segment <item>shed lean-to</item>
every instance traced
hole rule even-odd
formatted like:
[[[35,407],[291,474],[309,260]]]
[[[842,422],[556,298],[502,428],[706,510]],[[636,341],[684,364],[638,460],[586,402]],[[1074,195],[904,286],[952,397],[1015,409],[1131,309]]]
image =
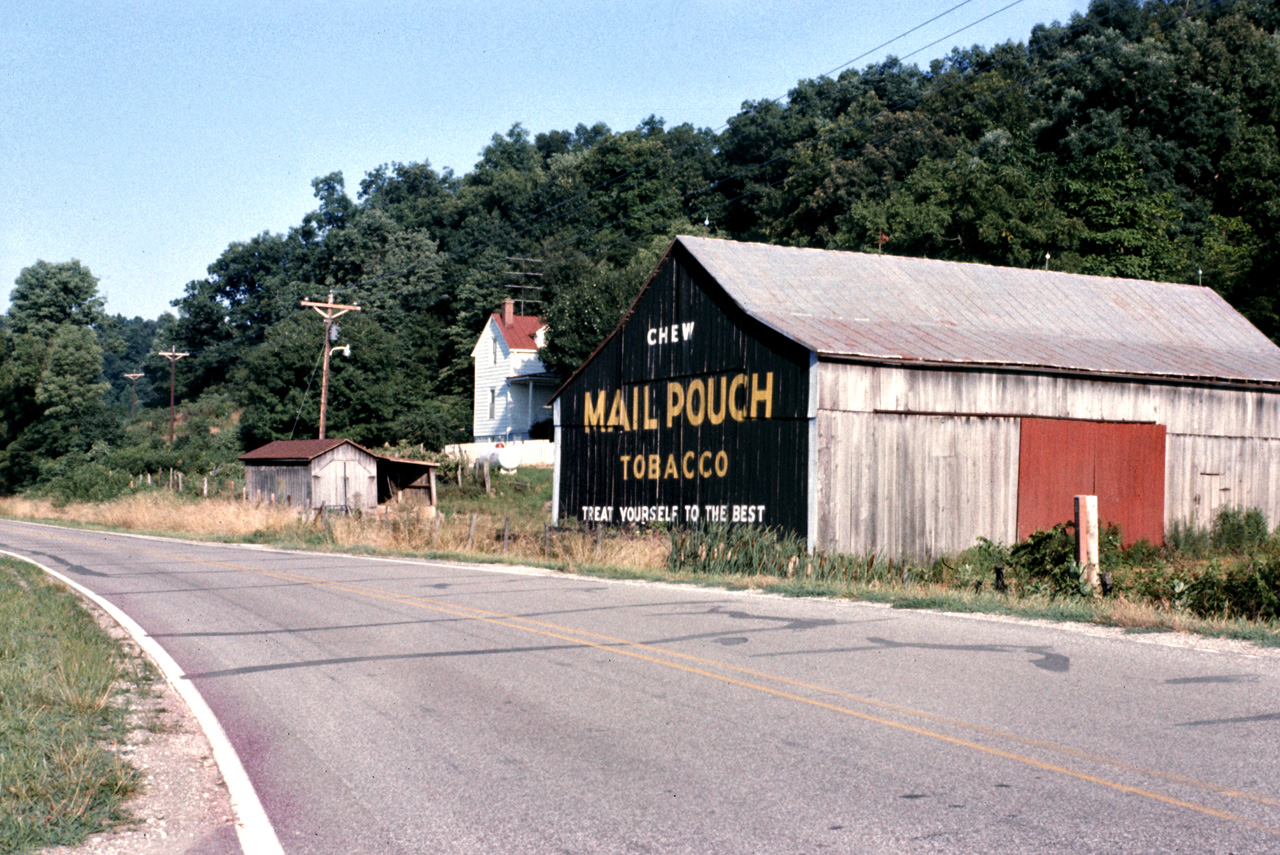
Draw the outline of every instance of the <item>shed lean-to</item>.
[[[1175,521],[1204,525],[1223,507],[1259,507],[1273,526],[1280,521],[1280,350],[1209,288],[982,265],[681,237],[674,242],[617,329],[555,395],[557,456],[555,514],[608,523],[720,519],[786,527],[807,536],[811,545],[858,553],[926,557],[970,547],[979,536],[1006,543],[1071,517],[1074,494],[1097,494],[1102,519],[1120,524],[1126,540],[1159,540]]]

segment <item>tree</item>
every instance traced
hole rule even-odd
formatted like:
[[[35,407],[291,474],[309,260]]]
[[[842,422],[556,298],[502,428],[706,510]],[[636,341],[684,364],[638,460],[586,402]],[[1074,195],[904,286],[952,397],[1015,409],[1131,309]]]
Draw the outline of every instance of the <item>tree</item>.
[[[103,323],[102,300],[97,294],[97,281],[87,269],[75,260],[57,265],[41,261],[19,273],[7,319],[4,351],[7,357],[0,372],[0,411],[4,413],[0,457],[0,485],[14,490],[34,483],[42,472],[67,455],[86,453],[97,442],[114,440],[119,434],[118,424],[108,417],[103,395],[109,386],[101,382],[102,352],[95,327]]]
[[[11,305],[8,314],[9,329],[14,335],[33,334],[50,335],[56,327],[63,323],[96,328],[105,320],[104,299],[97,294],[98,280],[77,259],[62,263],[51,263],[41,260],[19,272],[10,296]]]

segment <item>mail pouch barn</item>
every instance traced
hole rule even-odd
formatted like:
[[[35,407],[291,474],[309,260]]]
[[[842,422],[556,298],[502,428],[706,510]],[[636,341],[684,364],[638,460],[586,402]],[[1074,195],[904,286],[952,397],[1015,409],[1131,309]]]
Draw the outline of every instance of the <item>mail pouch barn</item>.
[[[1175,521],[1207,525],[1222,507],[1260,507],[1273,527],[1280,518],[1280,350],[1209,288],[949,262],[682,237],[674,242],[618,328],[554,395],[557,447],[554,514],[602,524],[724,522],[786,527],[806,536],[812,545],[853,553],[926,557],[970,547],[979,536],[1007,543],[1071,518],[1074,494],[1097,494],[1101,519],[1119,524],[1126,540],[1160,541]]]

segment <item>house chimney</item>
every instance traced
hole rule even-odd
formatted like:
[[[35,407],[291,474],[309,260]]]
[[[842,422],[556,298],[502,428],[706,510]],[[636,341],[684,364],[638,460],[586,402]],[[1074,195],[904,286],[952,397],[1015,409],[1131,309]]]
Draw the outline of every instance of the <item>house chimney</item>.
[[[514,299],[508,298],[503,301],[503,325],[507,327],[512,327],[514,320]]]

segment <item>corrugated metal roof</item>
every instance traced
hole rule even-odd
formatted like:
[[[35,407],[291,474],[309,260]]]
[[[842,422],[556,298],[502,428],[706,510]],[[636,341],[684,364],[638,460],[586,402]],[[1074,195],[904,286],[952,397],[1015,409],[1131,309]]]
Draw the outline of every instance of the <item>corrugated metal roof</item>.
[[[682,236],[677,239],[746,313],[824,357],[1023,367],[1098,373],[1280,383],[1280,349],[1211,289],[1196,286],[841,251],[786,247]]]
[[[544,325],[541,317],[514,315],[512,325],[504,325],[502,313],[493,313],[491,317],[503,336],[509,348],[523,350],[537,350],[536,332]]]
[[[348,443],[368,453],[372,453],[350,440],[343,438],[327,438],[323,439],[274,441],[240,456],[239,460],[250,461],[273,460],[287,460],[306,461],[311,460],[343,444]]]

